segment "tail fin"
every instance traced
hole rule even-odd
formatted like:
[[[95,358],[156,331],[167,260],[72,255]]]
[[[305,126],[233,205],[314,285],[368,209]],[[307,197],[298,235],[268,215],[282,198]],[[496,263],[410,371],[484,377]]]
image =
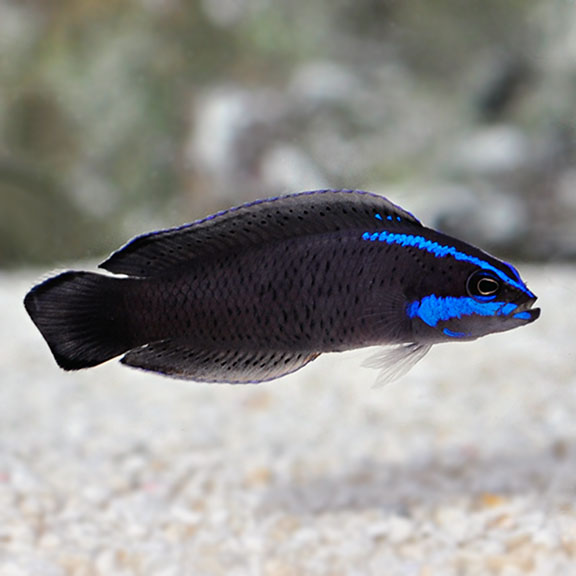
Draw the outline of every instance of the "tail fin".
[[[123,280],[88,272],[68,271],[47,280],[31,289],[24,299],[25,308],[49,346],[58,365],[66,370],[75,370],[100,364],[125,352],[135,346],[131,342],[121,291],[126,288],[123,284]]]

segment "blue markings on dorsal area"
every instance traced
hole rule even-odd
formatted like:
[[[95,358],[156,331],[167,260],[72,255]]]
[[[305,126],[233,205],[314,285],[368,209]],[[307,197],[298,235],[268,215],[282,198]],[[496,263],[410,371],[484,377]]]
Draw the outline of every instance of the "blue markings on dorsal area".
[[[366,232],[362,235],[362,239],[373,242],[376,241],[408,247],[414,247],[432,254],[438,258],[446,257],[450,256],[457,260],[469,262],[492,272],[505,282],[523,292],[531,298],[535,298],[535,296],[526,286],[521,280],[516,270],[512,267],[508,265],[517,280],[511,278],[506,274],[486,261],[458,250],[452,246],[446,246],[434,241],[428,240],[422,236],[406,234],[394,233],[386,231],[372,233]]]
[[[381,221],[383,221],[383,218],[381,214],[377,213],[375,214],[375,218]],[[391,215],[387,215],[386,218],[389,221],[393,221],[394,219],[394,217]],[[401,222],[403,217],[397,216],[395,218],[398,222]]]
[[[381,221],[383,221],[383,218],[381,214],[377,213],[375,214],[375,218]],[[387,215],[386,218],[388,221],[392,221],[393,219],[392,215]],[[398,218],[400,219],[399,216]]]
[[[472,315],[487,316],[501,316],[510,314],[518,307],[515,304],[498,302],[481,303],[470,297],[439,297],[435,295],[429,295],[418,301],[415,301],[407,305],[407,315],[411,318],[418,317],[431,327],[435,327],[440,321],[446,321]]]

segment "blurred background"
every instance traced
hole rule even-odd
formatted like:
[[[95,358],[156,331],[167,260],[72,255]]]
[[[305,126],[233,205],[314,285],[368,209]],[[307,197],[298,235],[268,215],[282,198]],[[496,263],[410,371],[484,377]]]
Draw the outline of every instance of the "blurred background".
[[[576,3],[566,0],[289,0],[0,0],[0,268],[54,264],[72,259],[100,257],[135,234],[196,219],[214,211],[257,198],[324,187],[359,188],[381,193],[416,213],[424,221],[502,255],[531,260],[572,259],[576,251]]]

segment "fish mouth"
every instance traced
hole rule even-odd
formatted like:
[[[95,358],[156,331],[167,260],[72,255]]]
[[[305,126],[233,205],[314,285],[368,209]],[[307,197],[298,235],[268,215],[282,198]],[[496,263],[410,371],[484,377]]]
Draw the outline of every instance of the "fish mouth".
[[[520,320],[524,323],[529,323],[534,321],[539,318],[541,310],[540,308],[532,308],[538,297],[534,297],[516,306],[516,308],[508,314],[508,318],[509,317],[516,320]]]

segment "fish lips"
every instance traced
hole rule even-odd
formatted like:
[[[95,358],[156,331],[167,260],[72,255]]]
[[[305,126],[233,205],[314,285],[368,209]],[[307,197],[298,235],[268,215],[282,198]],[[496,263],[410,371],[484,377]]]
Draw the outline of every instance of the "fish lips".
[[[534,297],[522,303],[517,305],[517,307],[508,314],[508,318],[519,321],[523,324],[528,324],[535,321],[539,318],[541,312],[541,308],[532,308],[538,297]]]

